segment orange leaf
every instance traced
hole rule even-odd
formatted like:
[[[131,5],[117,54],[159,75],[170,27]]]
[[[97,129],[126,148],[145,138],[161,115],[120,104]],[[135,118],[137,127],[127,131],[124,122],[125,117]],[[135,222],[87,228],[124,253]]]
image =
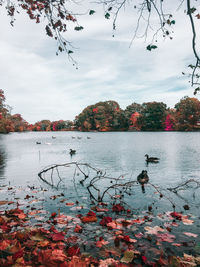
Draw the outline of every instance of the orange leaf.
[[[84,223],[96,222],[97,221],[97,217],[95,216],[85,216],[81,218],[81,221]]]

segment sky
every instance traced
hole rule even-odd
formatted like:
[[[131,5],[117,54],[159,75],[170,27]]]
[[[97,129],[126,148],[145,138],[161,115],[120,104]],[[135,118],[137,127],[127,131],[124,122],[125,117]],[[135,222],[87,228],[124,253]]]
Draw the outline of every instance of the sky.
[[[70,27],[66,37],[75,47],[73,56],[78,64],[78,70],[68,59],[67,55],[63,53],[56,57],[56,42],[45,34],[44,23],[36,24],[23,14],[18,15],[13,28],[10,23],[4,8],[0,8],[0,88],[4,90],[6,98],[6,103],[12,107],[12,114],[20,113],[25,120],[32,123],[45,119],[54,120],[72,120],[86,107],[101,101],[113,100],[117,101],[122,109],[134,102],[140,103],[153,101],[164,102],[171,108],[185,95],[193,97],[193,90],[188,82],[188,78],[181,74],[187,70],[186,66],[194,61],[191,46],[191,32],[188,17],[184,12],[184,6],[177,12],[178,0],[170,8],[174,11],[176,22],[174,26],[174,36],[173,40],[158,39],[158,48],[151,52],[145,49],[150,40],[137,39],[130,45],[133,36],[137,18],[133,13],[133,5],[120,13],[117,23],[117,28],[113,38],[112,19],[106,20],[102,8],[82,3],[74,8],[80,11],[94,9],[98,11],[92,16],[85,15],[79,16],[79,22],[84,28],[82,32],[73,31],[74,24]]]

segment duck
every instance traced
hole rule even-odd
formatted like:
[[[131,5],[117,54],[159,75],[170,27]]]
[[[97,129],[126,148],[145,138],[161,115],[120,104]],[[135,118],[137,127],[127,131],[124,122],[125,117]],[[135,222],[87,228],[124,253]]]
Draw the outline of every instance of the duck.
[[[149,179],[148,175],[146,170],[142,170],[142,171],[137,177],[137,181],[141,184],[143,184],[148,183]]]
[[[37,141],[36,144],[40,144],[42,143]]]
[[[147,163],[151,162],[152,163],[158,163],[160,159],[156,157],[149,157],[149,155],[147,154],[145,154],[146,160]]]
[[[91,139],[92,138],[87,136],[87,139]]]
[[[137,177],[137,181],[141,184],[142,192],[144,193],[145,192],[144,185],[145,184],[147,184],[149,180],[149,178],[146,170],[142,170],[142,171]]]
[[[76,150],[70,149],[70,152],[69,152],[71,156],[76,153]]]
[[[54,136],[52,136],[52,139],[56,139],[56,137]]]

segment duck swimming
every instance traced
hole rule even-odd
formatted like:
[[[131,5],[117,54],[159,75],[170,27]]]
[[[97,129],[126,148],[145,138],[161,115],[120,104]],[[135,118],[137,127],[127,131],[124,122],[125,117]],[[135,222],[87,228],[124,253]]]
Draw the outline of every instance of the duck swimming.
[[[152,163],[158,163],[159,162],[159,158],[155,157],[149,157],[149,155],[147,154],[145,154],[146,160],[147,163],[151,162]]]
[[[76,150],[70,149],[70,152],[69,152],[71,156],[76,153]]]
[[[149,180],[149,178],[147,174],[147,171],[146,170],[142,170],[142,171],[137,177],[137,181],[141,184],[142,192],[145,193],[144,184],[147,184]]]

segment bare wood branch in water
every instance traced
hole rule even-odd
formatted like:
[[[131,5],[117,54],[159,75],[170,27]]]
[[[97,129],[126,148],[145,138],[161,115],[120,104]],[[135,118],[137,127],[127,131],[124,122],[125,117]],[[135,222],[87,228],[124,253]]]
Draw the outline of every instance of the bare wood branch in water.
[[[91,199],[97,203],[105,201],[106,196],[108,196],[110,200],[115,201],[117,198],[121,202],[125,195],[131,196],[131,191],[133,187],[141,186],[137,180],[132,180],[128,181],[124,179],[124,175],[120,175],[119,177],[113,177],[106,175],[106,171],[104,172],[101,170],[93,167],[87,163],[83,163],[71,162],[72,163],[60,164],[55,164],[42,170],[38,175],[42,181],[55,188],[58,188],[60,184],[63,180],[60,173],[59,168],[66,167],[75,167],[72,175],[72,179],[74,186],[76,192],[78,193],[77,186],[77,182],[78,182],[87,189],[88,192]],[[183,197],[178,194],[178,191],[187,189],[192,188],[196,189],[200,188],[200,181],[194,179],[190,179],[180,184],[175,187],[167,188],[162,188],[149,182],[148,181],[148,185],[155,189],[159,195],[160,199],[163,198],[167,200],[171,205],[174,211],[176,206],[174,201],[164,192],[169,191],[176,194],[181,200],[186,201]],[[50,172],[50,182],[45,178],[45,174]],[[79,181],[76,179],[79,175],[80,172],[83,175],[83,179],[79,179]],[[104,188],[103,185],[103,180],[104,180],[112,184],[110,185],[107,184]],[[59,181],[56,185],[54,180],[55,176],[56,174]],[[64,178],[68,179],[70,177],[69,174]],[[195,188],[191,186],[195,183]],[[100,187],[99,187],[98,183],[100,183]],[[90,174],[91,170],[93,173]],[[53,170],[56,169],[56,172]],[[84,183],[87,181],[87,184]]]

